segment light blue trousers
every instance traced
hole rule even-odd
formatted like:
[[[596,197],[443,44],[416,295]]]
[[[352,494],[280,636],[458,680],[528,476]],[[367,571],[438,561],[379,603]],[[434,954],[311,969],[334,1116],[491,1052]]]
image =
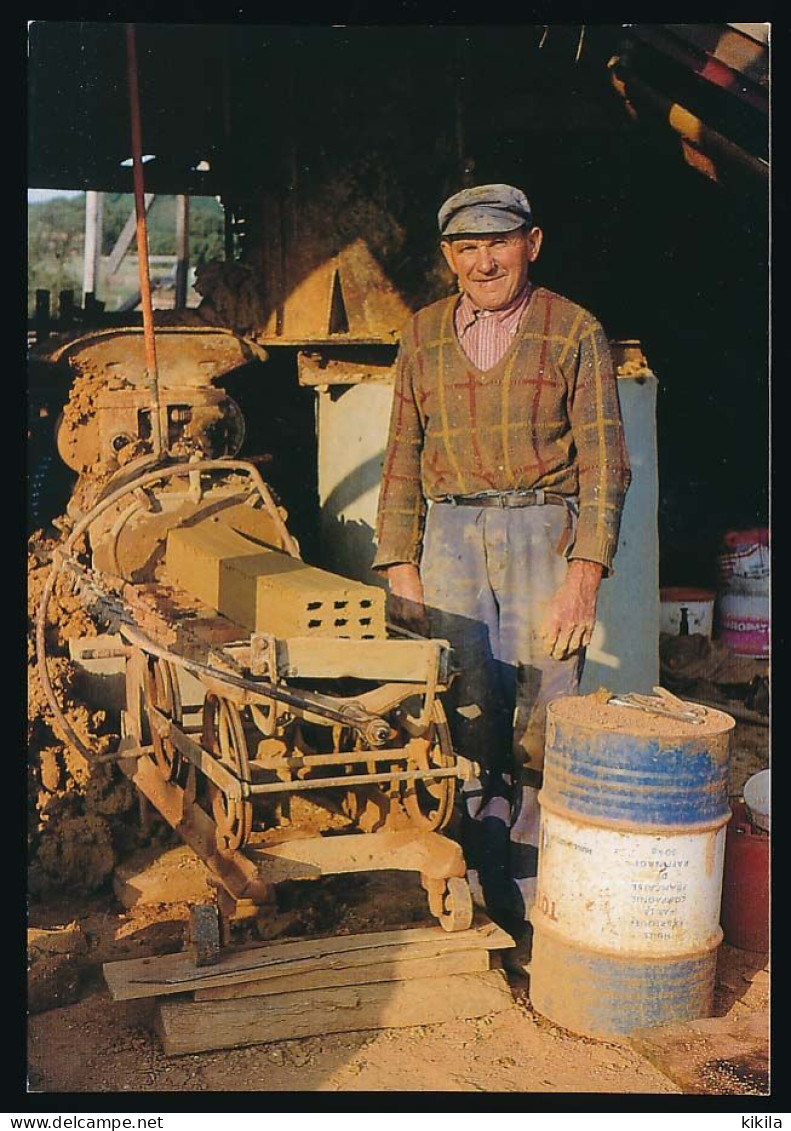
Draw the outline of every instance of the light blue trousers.
[[[576,529],[576,508],[550,504],[508,508],[431,503],[426,522],[421,572],[433,636],[450,640],[460,672],[445,699],[455,750],[482,766],[480,780],[464,783],[462,837],[473,892],[496,919],[523,922],[534,898],[538,855],[539,812],[537,798],[543,764],[547,701],[577,692],[585,653],[562,660],[551,659],[539,634],[541,622],[568,569],[567,555]]]

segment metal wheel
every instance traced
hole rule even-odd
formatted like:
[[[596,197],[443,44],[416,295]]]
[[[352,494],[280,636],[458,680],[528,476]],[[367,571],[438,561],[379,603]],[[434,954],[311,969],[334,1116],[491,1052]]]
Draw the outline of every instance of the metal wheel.
[[[473,904],[471,892],[466,879],[459,877],[450,877],[447,881],[443,901],[443,908],[438,917],[440,925],[445,931],[452,932],[466,930],[471,926],[473,919]]]
[[[170,662],[154,657],[149,657],[144,675],[145,697],[146,704],[155,707],[179,727],[182,721],[182,705],[176,669]],[[181,778],[185,761],[170,739],[161,736],[149,713],[148,728],[153,749],[151,757],[162,777],[169,781],[175,781]]]
[[[202,744],[211,753],[242,782],[250,782],[250,772],[247,742],[239,708],[230,700],[208,693],[204,702]],[[207,792],[216,826],[218,846],[222,849],[234,850],[243,846],[249,839],[252,829],[253,804],[250,798],[230,798],[213,782],[207,781]]]
[[[342,802],[343,811],[362,832],[372,832],[383,829],[391,816],[391,802],[388,786],[373,783],[367,786],[358,786],[347,789]],[[333,743],[336,749],[345,753],[365,750],[362,738],[350,728],[336,727],[333,731]],[[358,763],[349,768],[349,775],[373,771],[377,768],[373,764],[368,767]]]
[[[448,776],[434,781],[420,780],[405,786],[403,802],[412,824],[428,830],[438,830],[445,826],[452,816],[455,795],[456,779]],[[410,753],[408,768],[426,770],[438,768],[448,768],[454,766],[454,757],[450,733],[443,706],[437,700],[434,705],[432,721],[425,736],[411,739],[407,747]]]

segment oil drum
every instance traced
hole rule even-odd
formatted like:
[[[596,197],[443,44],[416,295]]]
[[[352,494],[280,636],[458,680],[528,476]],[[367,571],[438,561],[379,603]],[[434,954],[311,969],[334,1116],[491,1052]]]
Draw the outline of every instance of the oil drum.
[[[544,783],[540,794],[541,826],[536,900],[532,910],[533,948],[530,970],[530,999],[537,1012],[574,1033],[601,1038],[619,1037],[642,1027],[709,1016],[712,1011],[717,951],[723,936],[719,921],[726,825],[731,815],[727,792],[729,741],[735,720],[720,711],[700,708],[700,722],[688,722],[610,704],[599,695],[555,699],[548,707]]]

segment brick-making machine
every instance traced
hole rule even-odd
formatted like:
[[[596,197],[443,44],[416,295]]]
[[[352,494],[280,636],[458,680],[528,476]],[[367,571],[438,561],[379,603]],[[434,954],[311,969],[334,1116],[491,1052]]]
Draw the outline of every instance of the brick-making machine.
[[[261,348],[228,330],[184,326],[157,330],[158,382],[153,394],[147,375],[144,332],[130,327],[90,332],[41,347],[49,362],[70,368],[74,382],[56,430],[59,454],[78,475],[39,609],[36,646],[41,680],[61,730],[86,757],[95,757],[69,725],[48,673],[44,627],[52,592],[69,587],[90,614],[100,634],[71,642],[72,656],[114,659],[123,667],[125,684],[120,747],[110,758],[208,866],[217,884],[217,915],[207,925],[205,908],[193,916],[193,935],[208,961],[233,920],[265,914],[279,882],[382,868],[417,871],[427,892],[430,910],[447,931],[467,929],[473,917],[461,850],[443,831],[452,815],[456,782],[476,769],[454,754],[440,698],[453,675],[448,643],[416,636],[387,623],[384,591],[306,564],[272,493],[254,463],[236,458],[245,432],[241,410],[213,382],[247,361]],[[332,814],[328,828],[305,815]]]

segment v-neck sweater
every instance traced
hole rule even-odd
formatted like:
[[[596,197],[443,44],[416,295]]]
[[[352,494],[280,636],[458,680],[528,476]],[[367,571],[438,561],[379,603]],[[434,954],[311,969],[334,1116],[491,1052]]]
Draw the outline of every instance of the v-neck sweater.
[[[607,340],[601,325],[586,309],[545,288],[534,288],[514,339],[497,364],[483,372],[464,353],[453,326],[457,295],[433,303],[414,314],[403,333],[397,362],[393,404],[379,500],[374,568],[420,562],[427,501],[488,491],[542,489],[575,498],[579,508],[576,538],[568,557],[597,561],[610,571],[617,544],[622,507],[630,476],[616,381]]]

